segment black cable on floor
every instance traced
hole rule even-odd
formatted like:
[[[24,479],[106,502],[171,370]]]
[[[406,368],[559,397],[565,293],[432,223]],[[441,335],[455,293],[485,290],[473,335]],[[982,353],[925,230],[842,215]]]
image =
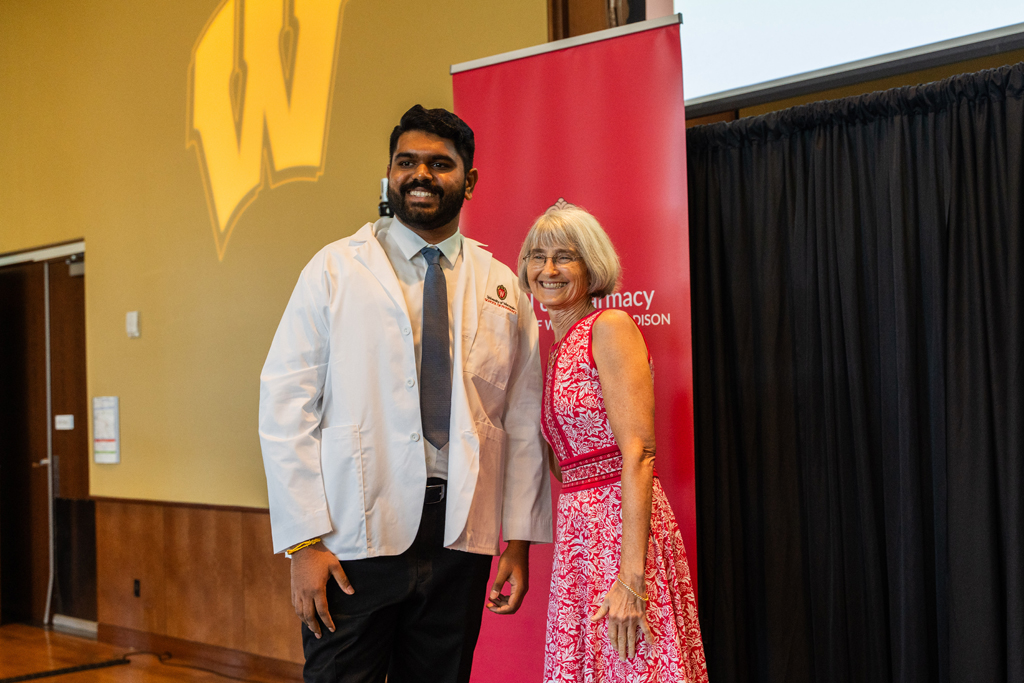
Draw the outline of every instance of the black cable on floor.
[[[128,659],[121,658],[118,659],[95,663],[62,668],[54,670],[39,672],[0,679],[0,683],[15,683],[49,677],[80,672],[88,670],[103,668],[131,663]]]
[[[156,657],[159,663],[168,666],[201,671],[225,678],[237,681],[243,681],[247,683],[252,683],[257,679],[251,679],[232,676],[215,670],[194,665],[167,662],[172,656],[170,652],[159,653],[151,651],[135,651],[124,654],[123,658],[127,661],[130,661],[130,657],[140,655],[148,655]],[[3,679],[0,683],[7,683]]]
[[[255,680],[228,675],[212,669],[187,664],[171,663],[167,661],[173,656],[168,652],[161,653],[150,651],[136,651],[127,653],[118,659],[51,670],[0,679],[0,683],[16,683],[38,679],[127,664],[131,664],[131,657],[141,655],[148,655],[156,657],[159,663],[168,666],[201,671],[232,680],[250,682]]]

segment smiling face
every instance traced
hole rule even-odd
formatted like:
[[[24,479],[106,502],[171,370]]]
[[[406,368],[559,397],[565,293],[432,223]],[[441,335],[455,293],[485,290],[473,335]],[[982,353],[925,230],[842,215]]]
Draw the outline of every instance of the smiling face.
[[[585,264],[573,248],[565,245],[557,245],[549,248],[536,248],[527,255],[527,280],[535,299],[549,309],[559,310],[576,306],[589,296],[589,281]]]
[[[451,141],[425,131],[411,130],[400,135],[388,169],[388,201],[395,214],[403,224],[427,238],[427,233],[444,239],[454,233],[464,199],[471,199],[477,176],[476,169],[466,171],[462,160]]]

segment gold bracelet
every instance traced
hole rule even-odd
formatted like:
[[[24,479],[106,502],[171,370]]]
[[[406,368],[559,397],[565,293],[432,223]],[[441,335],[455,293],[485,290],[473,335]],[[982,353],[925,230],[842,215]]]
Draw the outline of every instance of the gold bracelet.
[[[646,603],[649,601],[649,597],[642,596],[635,592],[627,583],[623,581],[620,577],[616,576],[616,581],[626,588],[629,592],[639,599]]]
[[[321,540],[318,536],[318,538],[311,539],[295,545],[285,551],[285,555],[289,558],[296,552],[302,549],[316,544],[321,542]]]

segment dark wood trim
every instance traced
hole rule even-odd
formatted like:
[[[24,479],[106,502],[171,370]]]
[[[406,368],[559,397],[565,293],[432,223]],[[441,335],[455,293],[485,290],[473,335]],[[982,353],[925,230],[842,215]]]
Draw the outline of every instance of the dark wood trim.
[[[70,275],[64,257],[48,261],[50,308],[50,337],[52,408],[52,415],[71,414],[76,422],[75,429],[68,431],[57,431],[51,423],[55,497],[86,501],[89,493],[88,397],[86,367],[85,277]]]
[[[265,508],[208,504],[167,501],[100,496],[92,495],[90,499],[103,503],[154,505],[169,507],[176,507],[229,512],[258,513],[269,514],[269,509]]]
[[[569,28],[569,0],[548,0],[548,18],[549,22],[548,29],[549,42],[564,39],[570,37]]]
[[[101,642],[143,651],[168,652],[173,656],[168,663],[192,665],[213,670],[224,675],[260,681],[302,681],[302,664],[284,661],[211,645],[100,623],[98,627],[97,639]]]
[[[719,113],[696,117],[691,117],[687,116],[686,123],[686,128],[720,122],[730,122],[739,119],[739,110],[727,110]]]

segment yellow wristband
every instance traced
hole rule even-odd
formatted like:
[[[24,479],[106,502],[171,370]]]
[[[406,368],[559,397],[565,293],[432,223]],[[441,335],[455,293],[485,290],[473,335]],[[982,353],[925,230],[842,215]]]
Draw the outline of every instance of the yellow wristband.
[[[321,542],[321,538],[315,538],[303,542],[291,547],[285,551],[285,555],[290,558],[294,553],[302,549],[316,544]]]

